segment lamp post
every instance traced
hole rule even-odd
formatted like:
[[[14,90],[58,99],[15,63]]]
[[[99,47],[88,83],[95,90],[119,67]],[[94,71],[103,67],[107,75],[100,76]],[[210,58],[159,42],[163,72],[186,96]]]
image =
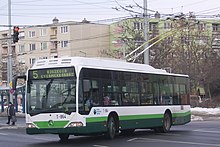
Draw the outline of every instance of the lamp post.
[[[8,39],[9,37],[8,42],[8,57],[7,72],[7,85],[9,88],[10,83],[12,80],[12,51],[11,42],[12,44],[11,40],[12,42],[11,33],[11,0],[8,0],[8,24],[9,28],[8,35],[9,35]],[[10,95],[10,99],[9,99],[12,103],[13,101],[13,96],[11,92]]]
[[[144,15],[143,13],[144,21],[144,37],[146,43],[148,40],[148,23],[147,8],[147,0],[143,0],[144,8]],[[149,49],[145,51],[144,54],[144,62],[145,64],[149,64]],[[148,44],[145,44],[144,48],[147,48],[148,46]]]

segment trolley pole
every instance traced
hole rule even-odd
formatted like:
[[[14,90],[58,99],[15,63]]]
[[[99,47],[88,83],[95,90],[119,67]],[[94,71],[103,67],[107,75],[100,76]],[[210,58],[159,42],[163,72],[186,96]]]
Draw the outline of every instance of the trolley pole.
[[[9,28],[8,35],[9,35],[8,39],[9,37],[8,42],[8,56],[7,71],[7,86],[10,87],[9,84],[10,86],[10,82],[12,82],[12,49],[11,44],[12,44],[11,40],[12,42],[11,33],[11,0],[8,0],[8,22]],[[12,103],[13,101],[13,95],[14,94],[10,93],[10,99],[9,99]]]
[[[146,43],[148,40],[148,28],[149,24],[148,26],[148,21],[147,6],[147,0],[143,0],[144,7],[144,11],[143,15],[144,19],[144,37]],[[144,53],[144,64],[148,64],[149,66],[149,49],[147,49]],[[143,47],[146,48],[148,47],[148,44],[147,44]]]

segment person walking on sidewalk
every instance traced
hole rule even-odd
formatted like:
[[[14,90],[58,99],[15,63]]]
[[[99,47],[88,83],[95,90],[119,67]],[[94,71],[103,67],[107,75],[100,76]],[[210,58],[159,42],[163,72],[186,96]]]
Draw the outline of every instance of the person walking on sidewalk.
[[[15,125],[16,119],[14,105],[10,102],[9,101],[9,105],[7,109],[8,122],[5,124],[10,124],[10,120],[12,123],[12,125]]]

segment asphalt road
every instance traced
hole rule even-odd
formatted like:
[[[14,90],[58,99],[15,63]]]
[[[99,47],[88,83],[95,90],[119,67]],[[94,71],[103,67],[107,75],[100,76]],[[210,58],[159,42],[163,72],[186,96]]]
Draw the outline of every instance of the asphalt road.
[[[182,126],[178,126],[172,127],[171,132],[166,134],[156,133],[150,130],[138,130],[131,136],[125,136],[119,135],[113,140],[109,140],[102,136],[90,136],[82,137],[70,136],[69,142],[64,144],[59,142],[59,139],[57,135],[49,135],[45,134],[41,135],[25,135],[25,129],[21,127],[15,128],[11,127],[7,128],[0,128],[0,146],[3,147],[64,147],[72,147],[76,146],[91,147],[134,147],[134,146],[139,147],[183,147],[220,147],[220,120],[212,120],[210,121],[194,121],[186,125]]]

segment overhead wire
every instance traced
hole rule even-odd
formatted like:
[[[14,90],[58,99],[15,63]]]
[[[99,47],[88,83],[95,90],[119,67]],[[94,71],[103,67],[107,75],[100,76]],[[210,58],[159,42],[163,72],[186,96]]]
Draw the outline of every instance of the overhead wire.
[[[139,14],[139,15],[143,13],[137,12],[136,11],[126,8],[120,4],[119,4],[117,0],[115,0],[116,4],[122,9],[128,12],[138,14]]]
[[[80,8],[76,6],[78,5],[87,6],[85,13],[80,13],[82,17],[86,18],[85,17],[85,16],[98,14],[99,16],[108,15],[112,15],[112,12],[109,12],[101,10],[96,8],[96,9],[93,7],[99,5],[98,7],[100,7],[104,9],[108,9],[113,10],[111,9],[113,8],[104,6],[101,4],[110,4],[114,2],[114,1],[89,2],[77,1],[67,1],[70,3],[63,3],[63,1],[58,4],[54,4],[54,3],[48,5],[46,4],[34,4],[33,6],[33,2],[38,2],[38,1],[32,0],[28,1],[23,1],[23,3],[19,2],[13,2],[12,5],[13,6],[16,8],[12,10],[16,11],[12,13],[12,16],[17,17],[36,18],[52,18],[48,16],[54,15],[62,18],[69,19],[73,19],[68,16],[74,16],[72,15],[77,12],[72,11],[66,12],[62,11],[56,11],[60,8],[57,7],[65,6],[64,10],[63,8],[61,9],[66,11],[67,9],[71,10],[75,10],[73,8],[75,5],[77,10],[78,9]],[[22,6],[22,11],[18,11],[19,9],[15,6],[20,6],[18,5],[26,6],[24,5],[29,6],[24,8]],[[9,15],[6,13],[0,13],[0,16],[6,17]],[[40,8],[41,12],[36,12],[38,11],[34,9],[38,7],[36,6],[40,6]],[[23,11],[29,8],[29,11],[31,6],[32,10],[27,13]],[[47,10],[47,12],[42,12],[42,8],[43,9]],[[48,11],[47,7],[46,6],[50,7],[49,12]],[[56,7],[56,9],[53,9],[52,5]],[[32,2],[31,4],[25,3],[26,2]],[[88,12],[88,10],[89,9],[92,11]],[[86,8],[82,8],[80,9],[84,9]],[[49,1],[44,1],[47,2]],[[78,15],[79,17],[79,12]],[[52,10],[51,8],[52,6]]]
[[[158,35],[158,36],[155,37],[145,42],[137,48],[127,55],[126,54],[125,59],[127,59],[127,61],[129,61],[133,60],[133,62],[142,54],[151,47],[167,37],[177,32],[179,28],[186,27],[184,25],[177,28],[178,29],[168,31]],[[140,53],[136,54],[132,57],[128,58],[130,56],[135,53],[135,52],[143,47],[147,44],[155,40],[156,39],[158,38],[160,38],[154,42],[146,48],[141,51]],[[198,24],[196,23],[192,24],[194,25]]]

